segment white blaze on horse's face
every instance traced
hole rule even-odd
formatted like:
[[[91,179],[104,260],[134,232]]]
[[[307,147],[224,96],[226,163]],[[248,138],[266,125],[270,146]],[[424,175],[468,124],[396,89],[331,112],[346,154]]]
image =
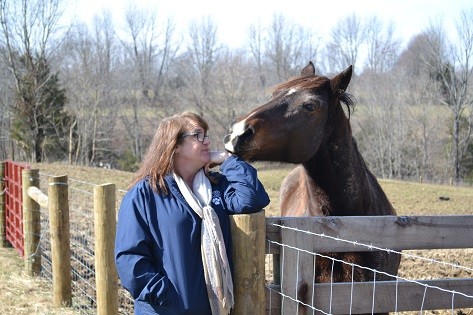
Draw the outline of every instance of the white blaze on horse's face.
[[[237,138],[245,132],[245,130],[246,122],[245,124],[246,119],[237,123],[232,126],[232,131],[227,141],[224,145],[226,150],[231,151],[229,152],[234,152],[235,148],[236,147],[234,147],[237,142]]]
[[[239,137],[244,134],[247,129],[247,123],[246,123],[252,116],[252,114],[249,114],[245,119],[233,125],[231,129],[231,133],[225,137],[226,141],[225,139],[224,148],[230,152],[235,152],[235,147],[238,141],[238,137]],[[299,90],[295,88],[291,88],[285,95],[285,97],[295,93]]]

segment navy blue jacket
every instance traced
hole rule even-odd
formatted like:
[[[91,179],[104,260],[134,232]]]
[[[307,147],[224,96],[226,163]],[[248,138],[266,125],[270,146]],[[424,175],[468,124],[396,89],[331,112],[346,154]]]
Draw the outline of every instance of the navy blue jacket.
[[[123,199],[119,210],[115,249],[116,264],[121,283],[133,296],[135,314],[193,314],[200,315],[211,314],[205,282],[201,253],[201,219],[186,202],[172,176],[168,175],[165,179],[169,193],[165,195],[154,192],[145,178],[129,190]],[[256,170],[238,157],[231,156],[220,166],[221,176],[216,185],[212,184],[212,206],[219,218],[228,256],[231,262],[232,247],[228,214],[255,213],[269,204],[269,198],[264,188],[257,178]]]

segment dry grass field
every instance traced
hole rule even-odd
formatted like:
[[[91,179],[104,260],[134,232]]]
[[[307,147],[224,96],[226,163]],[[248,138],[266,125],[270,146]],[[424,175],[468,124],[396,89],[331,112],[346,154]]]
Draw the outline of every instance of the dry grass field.
[[[397,211],[398,215],[473,215],[473,188],[399,181],[381,180],[380,183]],[[9,248],[0,248],[0,314],[78,314],[71,310],[53,308],[52,299],[51,284],[40,279],[27,276],[23,271],[23,263],[14,249]],[[118,190],[126,190],[127,185],[131,178],[132,173],[104,169],[73,166],[62,164],[32,164],[31,168],[39,169],[41,175],[68,175],[68,179],[82,180],[94,184],[115,183]],[[266,216],[278,216],[278,192],[281,181],[292,167],[282,165],[255,163],[260,178],[270,195],[271,203],[266,209]],[[456,271],[451,268],[430,266],[426,269],[425,262],[409,259],[403,259],[400,272],[402,276],[415,279],[426,279],[452,277],[473,277],[470,272]],[[463,250],[411,251],[415,254],[441,261],[456,263],[473,268],[473,249]],[[473,314],[471,310],[466,314]]]
[[[71,315],[79,313],[67,308],[54,308],[52,297],[52,284],[43,279],[38,277],[31,277],[25,274],[23,261],[15,250],[11,248],[0,248],[0,314],[11,315],[30,315],[34,314],[43,315]]]

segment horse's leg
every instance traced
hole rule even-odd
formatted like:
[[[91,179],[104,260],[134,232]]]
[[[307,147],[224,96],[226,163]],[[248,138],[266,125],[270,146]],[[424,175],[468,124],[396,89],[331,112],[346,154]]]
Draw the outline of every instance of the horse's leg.
[[[308,298],[309,286],[306,282],[302,282],[298,287],[297,296],[298,301],[300,301],[305,304],[299,303],[298,308],[298,315],[307,315],[307,307],[303,304],[311,305],[309,302]]]

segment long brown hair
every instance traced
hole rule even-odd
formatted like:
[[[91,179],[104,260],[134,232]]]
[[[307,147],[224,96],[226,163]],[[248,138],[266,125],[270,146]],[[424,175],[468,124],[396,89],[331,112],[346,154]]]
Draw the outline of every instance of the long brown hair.
[[[181,137],[187,130],[188,126],[192,123],[196,124],[201,127],[206,131],[208,130],[208,124],[201,116],[189,111],[166,118],[161,121],[144,157],[128,188],[132,187],[141,180],[148,177],[149,183],[153,190],[157,192],[168,193],[164,179],[164,177],[174,171],[174,156],[177,146],[183,141]]]

